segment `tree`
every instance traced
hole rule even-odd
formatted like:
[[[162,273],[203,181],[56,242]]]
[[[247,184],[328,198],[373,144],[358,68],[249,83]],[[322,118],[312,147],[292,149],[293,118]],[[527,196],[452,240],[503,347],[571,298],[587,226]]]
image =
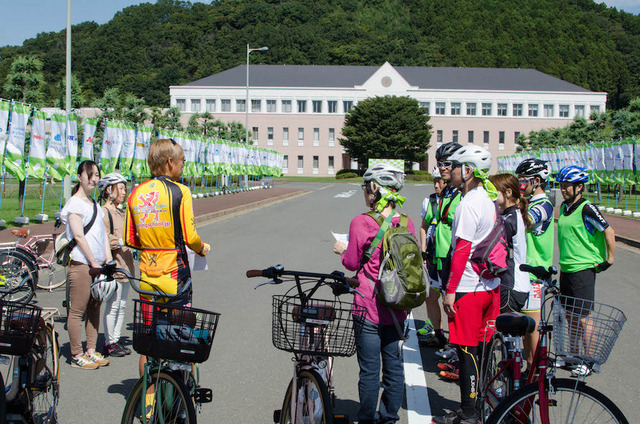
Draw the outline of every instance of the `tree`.
[[[86,103],[86,97],[83,92],[81,84],[76,74],[73,74],[71,78],[71,102],[70,109],[77,109],[83,107]],[[54,103],[55,107],[62,109],[66,109],[66,78],[64,78],[58,82],[57,87],[58,95]]]
[[[382,97],[378,96],[360,101],[345,117],[345,123],[342,133],[344,137],[339,140],[346,151],[352,158],[357,159],[361,169],[366,168],[369,158],[402,159],[406,162],[419,162],[425,159],[430,146],[431,130],[432,126],[428,124],[430,118],[424,109],[420,107],[418,101],[409,97],[387,96]]]
[[[5,96],[18,101],[32,104],[36,106],[40,106],[43,99],[45,82],[42,70],[43,68],[43,62],[35,56],[18,56],[12,63],[10,71],[7,75],[4,87]]]

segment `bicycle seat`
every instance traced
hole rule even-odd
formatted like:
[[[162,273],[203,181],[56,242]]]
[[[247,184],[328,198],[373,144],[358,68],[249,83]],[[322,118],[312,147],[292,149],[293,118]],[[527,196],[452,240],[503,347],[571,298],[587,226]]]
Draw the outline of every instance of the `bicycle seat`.
[[[13,229],[12,228],[11,233],[17,237],[22,238],[26,238],[29,236],[30,232],[30,230],[28,229]]]
[[[536,324],[534,319],[525,315],[517,313],[505,313],[498,315],[495,322],[495,326],[498,331],[504,335],[513,336],[524,336],[525,334],[532,333],[535,329]]]
[[[295,322],[309,322],[313,323],[314,320],[323,321],[333,321],[336,317],[336,312],[333,306],[327,305],[307,305],[303,307],[299,305],[295,305],[292,311],[292,317]],[[322,324],[322,322],[318,322],[318,324]]]

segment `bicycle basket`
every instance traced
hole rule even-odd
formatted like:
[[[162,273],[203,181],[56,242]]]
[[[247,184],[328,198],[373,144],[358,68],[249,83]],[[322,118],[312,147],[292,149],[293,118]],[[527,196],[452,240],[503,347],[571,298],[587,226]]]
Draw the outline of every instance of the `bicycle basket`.
[[[201,363],[208,359],[220,314],[200,309],[134,299],[134,313],[133,348],[137,353],[155,358],[190,363]]]
[[[13,302],[0,301],[0,307],[1,311],[0,320],[0,354],[21,356],[27,354],[32,347],[39,327],[40,321],[41,308],[33,305]]]
[[[603,364],[607,359],[619,335],[626,320],[625,314],[617,308],[597,302],[561,295],[557,295],[553,304],[553,314],[554,330],[553,335],[554,347],[557,355],[573,357],[597,364]]]
[[[299,354],[305,354],[325,356],[352,356],[356,350],[356,341],[360,334],[366,308],[338,300],[331,300],[311,299],[304,306],[298,296],[273,295],[272,337],[273,345],[278,349]]]

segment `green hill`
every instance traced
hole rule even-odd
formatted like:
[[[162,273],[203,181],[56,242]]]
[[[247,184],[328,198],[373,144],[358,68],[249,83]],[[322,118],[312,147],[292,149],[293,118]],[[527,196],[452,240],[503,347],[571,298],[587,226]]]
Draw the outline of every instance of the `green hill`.
[[[244,63],[246,59],[246,44],[269,47],[269,51],[252,57],[252,63],[295,64],[378,65],[388,60],[392,65],[533,68],[592,90],[609,92],[609,108],[617,109],[626,106],[631,98],[640,96],[640,17],[608,8],[591,0],[222,0],[208,4],[162,0],[125,8],[104,25],[86,22],[73,26],[73,70],[79,79],[89,100],[101,96],[105,89],[115,87],[145,98],[149,105],[167,106],[170,86],[183,84]],[[0,47],[0,81],[4,81],[12,61],[17,55],[34,54],[43,60],[45,76],[48,83],[47,104],[53,104],[58,82],[64,78],[65,54],[65,30],[43,33],[19,46]]]

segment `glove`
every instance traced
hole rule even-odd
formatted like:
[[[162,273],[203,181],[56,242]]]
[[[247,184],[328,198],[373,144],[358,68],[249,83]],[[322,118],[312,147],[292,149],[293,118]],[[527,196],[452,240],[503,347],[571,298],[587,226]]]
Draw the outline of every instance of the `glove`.
[[[334,295],[336,296],[340,296],[340,295],[349,293],[349,288],[344,285],[340,284],[335,284],[337,285],[333,285],[332,290]]]
[[[200,253],[198,254],[201,256],[205,256],[209,253],[210,249],[210,245],[207,243],[203,243],[203,247]]]
[[[608,261],[604,261],[604,262],[597,264],[596,264],[595,268],[597,273],[604,271],[611,267],[612,263],[611,265]]]

